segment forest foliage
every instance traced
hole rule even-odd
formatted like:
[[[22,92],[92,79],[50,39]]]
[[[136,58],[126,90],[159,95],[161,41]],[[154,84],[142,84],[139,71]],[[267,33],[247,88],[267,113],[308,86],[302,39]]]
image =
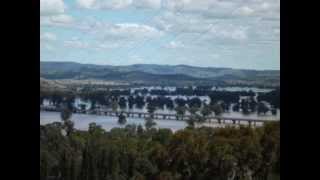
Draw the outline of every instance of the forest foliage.
[[[99,125],[91,123],[86,131],[78,130],[63,122],[57,122],[45,125],[40,125],[40,179],[45,180],[53,179],[62,180],[154,180],[189,180],[193,179],[200,180],[262,179],[267,180],[270,175],[280,175],[280,122],[267,123],[261,127],[254,128],[246,127],[231,127],[221,128],[203,127],[199,128],[189,127],[173,132],[169,129],[144,128],[140,125],[129,124],[122,128],[116,128],[106,131]]]

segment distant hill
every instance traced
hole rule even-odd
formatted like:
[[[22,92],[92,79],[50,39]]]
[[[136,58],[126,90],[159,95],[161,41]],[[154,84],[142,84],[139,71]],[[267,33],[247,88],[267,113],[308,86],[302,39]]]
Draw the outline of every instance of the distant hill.
[[[67,87],[57,82],[52,80],[48,80],[40,77],[40,92],[44,92],[57,91],[66,91],[67,89]]]
[[[93,79],[117,81],[147,83],[158,84],[169,83],[180,83],[197,84],[202,83],[207,84],[212,84],[223,83],[233,85],[239,84],[248,85],[255,85],[280,86],[280,71],[276,70],[263,70],[265,71],[234,69],[228,68],[198,67],[183,65],[179,65],[173,66],[167,65],[139,64],[124,66],[96,65],[90,64],[83,64],[72,62],[41,62],[40,71],[42,77],[49,79]]]

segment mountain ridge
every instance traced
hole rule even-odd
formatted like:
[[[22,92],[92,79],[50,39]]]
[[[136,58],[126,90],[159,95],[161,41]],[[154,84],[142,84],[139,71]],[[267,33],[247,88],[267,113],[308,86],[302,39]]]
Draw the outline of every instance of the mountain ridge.
[[[102,65],[84,64],[73,62],[46,62],[42,61],[40,64],[40,76],[49,79],[86,79],[90,78],[102,80],[122,81],[131,82],[145,82],[146,84],[169,81],[173,83],[189,83],[193,82],[198,84],[201,83],[210,84],[219,82],[223,82],[229,84],[258,84],[263,85],[265,84],[279,86],[280,84],[280,71],[276,70],[245,70],[228,68],[202,67],[198,67],[186,65],[167,65],[145,64],[138,64],[122,66]]]
[[[280,70],[270,69],[248,69],[240,68],[222,67],[204,66],[197,66],[182,64],[173,65],[165,64],[147,64],[149,63],[143,64],[139,63],[135,64],[125,65],[110,65],[86,63],[82,63],[70,61],[40,61],[40,63],[44,63],[67,64],[75,64],[82,65],[95,66],[114,67],[121,67],[140,66],[155,66],[174,67],[187,67],[192,68],[211,69],[223,69],[236,70],[255,71],[269,71],[280,72]]]

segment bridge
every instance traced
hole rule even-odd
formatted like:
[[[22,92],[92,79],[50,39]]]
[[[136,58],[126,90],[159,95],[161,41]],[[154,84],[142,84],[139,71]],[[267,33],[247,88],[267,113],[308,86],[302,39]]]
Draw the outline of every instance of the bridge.
[[[192,116],[188,115],[183,115],[183,116],[175,114],[159,113],[154,113],[152,114],[144,112],[119,111],[114,111],[98,109],[96,110],[74,110],[74,113],[84,114],[101,115],[113,117],[118,117],[121,113],[127,117],[134,118],[144,118],[151,117],[156,120],[168,120],[185,121],[187,120]],[[209,123],[213,123],[227,125],[246,125],[256,127],[256,126],[260,126],[267,122],[273,121],[277,121],[275,120],[263,120],[259,119],[241,118],[224,117],[220,116],[210,116],[206,117],[205,122]],[[40,106],[40,110],[43,111],[50,111],[59,112],[61,111],[57,108],[52,106]]]

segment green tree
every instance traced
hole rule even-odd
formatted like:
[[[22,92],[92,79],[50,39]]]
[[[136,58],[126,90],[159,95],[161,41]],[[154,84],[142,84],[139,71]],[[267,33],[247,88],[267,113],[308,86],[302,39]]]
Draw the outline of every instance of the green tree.
[[[63,122],[64,121],[69,120],[72,116],[72,112],[69,108],[65,107],[67,108],[63,108],[60,114],[60,116]]]
[[[205,117],[209,116],[212,112],[212,108],[208,105],[204,105],[202,109],[201,110],[201,114]]]
[[[49,173],[49,162],[50,164],[48,157],[48,153],[46,152],[40,152],[40,179],[43,180],[47,180]]]
[[[202,180],[211,179],[222,180],[227,179],[240,180],[261,179],[265,180],[279,177],[280,163],[280,122],[265,123],[262,127],[251,128],[247,127],[236,127],[214,128],[210,127],[186,128],[173,132],[169,129],[157,129],[150,126],[147,131],[143,130],[141,125],[137,127],[129,125],[124,128],[114,128],[106,132],[101,126],[91,122],[87,131],[74,129],[69,139],[60,134],[63,125],[60,121],[46,125],[40,125],[40,178],[46,180],[52,179],[63,180],[98,180],[102,179],[113,180],[140,179],[171,180],[188,180],[197,179]],[[203,119],[203,115],[194,116],[194,123],[199,122],[198,117]]]
[[[144,131],[142,125],[140,123],[137,128],[137,133],[140,135],[142,135]]]
[[[149,130],[155,126],[156,126],[156,122],[152,119],[154,118],[148,117],[146,118],[145,119],[145,126],[147,130]]]
[[[199,108],[195,106],[191,106],[193,107],[188,108],[188,110],[191,115],[195,115],[199,110]]]
[[[178,118],[179,116],[182,121],[183,119],[184,114],[185,116],[186,111],[186,107],[184,106],[179,106],[175,108],[176,113],[178,116]]]
[[[215,115],[215,116],[219,116],[223,113],[223,109],[221,105],[217,103],[213,105],[212,106],[211,108]]]
[[[115,99],[113,99],[111,105],[112,111],[116,112],[118,109],[118,105],[119,107],[117,100]]]
[[[62,121],[64,122],[64,126],[66,133],[67,136],[71,136],[69,135],[73,132],[74,128],[74,124],[70,119],[72,116],[72,111],[68,108],[64,108],[63,110],[62,108],[61,115],[60,113]]]
[[[156,109],[156,108],[153,104],[149,103],[148,102],[147,108],[148,112],[153,119],[153,115]]]
[[[257,107],[258,114],[262,114],[261,113],[265,114],[269,111],[269,107],[263,102],[259,102],[258,105],[258,109]]]
[[[127,121],[126,117],[123,113],[120,113],[119,117],[118,115],[118,122],[121,126],[125,125]]]

